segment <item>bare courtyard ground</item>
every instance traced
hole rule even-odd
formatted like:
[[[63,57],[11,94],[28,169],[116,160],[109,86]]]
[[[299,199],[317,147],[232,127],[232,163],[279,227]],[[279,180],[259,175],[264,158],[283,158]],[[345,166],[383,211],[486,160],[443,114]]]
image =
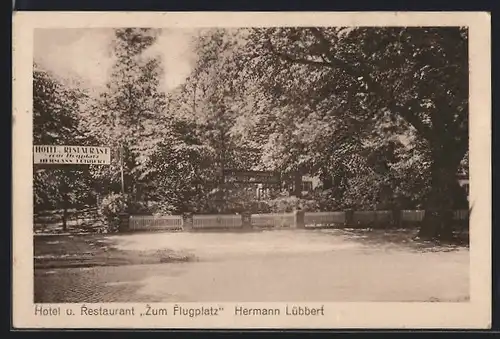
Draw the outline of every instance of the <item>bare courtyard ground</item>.
[[[150,233],[118,235],[35,236],[35,302],[113,302],[230,301],[467,301],[469,297],[469,252],[467,247],[447,246],[415,242],[411,231],[323,230],[283,230],[243,233],[219,232],[187,233]]]

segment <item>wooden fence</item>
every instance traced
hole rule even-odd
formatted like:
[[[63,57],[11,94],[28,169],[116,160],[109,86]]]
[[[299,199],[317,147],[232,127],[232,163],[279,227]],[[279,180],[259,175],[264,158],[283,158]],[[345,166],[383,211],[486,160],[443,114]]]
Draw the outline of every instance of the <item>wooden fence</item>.
[[[252,227],[261,228],[289,228],[294,227],[295,223],[295,217],[293,213],[270,213],[266,214],[251,214],[251,223]]]
[[[401,213],[401,221],[408,222],[421,222],[424,218],[425,214],[425,210],[402,210]]]
[[[319,212],[272,213],[248,215],[248,227],[253,228],[270,228],[274,229],[287,228],[308,228],[331,227],[415,227],[425,219],[425,210],[401,210],[399,218],[394,218],[393,211],[385,211]],[[187,218],[179,215],[169,216],[129,216],[129,231],[160,230],[174,230],[191,229],[195,230],[212,229],[240,229],[245,228],[244,215],[193,215]],[[458,210],[453,212],[453,217],[458,227],[462,228],[468,226],[468,210]]]
[[[453,216],[454,220],[467,221],[468,221],[469,217],[469,211],[467,210],[457,210],[456,212],[455,210]]]
[[[401,213],[401,219],[402,221],[411,222],[422,222],[425,216],[425,210],[402,210]],[[459,221],[464,221],[468,220],[469,212],[468,210],[455,210],[457,211],[453,211],[453,219]]]
[[[242,218],[240,215],[193,215],[193,222],[192,229],[212,229],[217,228],[230,229],[239,228],[243,227]]]
[[[354,211],[353,216],[352,223],[356,225],[371,224],[371,223],[378,224],[387,224],[393,222],[393,215],[392,211],[388,211],[382,210],[384,211]]]
[[[183,229],[183,220],[182,216],[151,216],[130,216],[129,227],[130,231],[161,230],[179,230]]]
[[[346,212],[306,212],[304,218],[304,223],[306,228],[325,227],[335,227],[340,225],[344,225],[346,221]]]

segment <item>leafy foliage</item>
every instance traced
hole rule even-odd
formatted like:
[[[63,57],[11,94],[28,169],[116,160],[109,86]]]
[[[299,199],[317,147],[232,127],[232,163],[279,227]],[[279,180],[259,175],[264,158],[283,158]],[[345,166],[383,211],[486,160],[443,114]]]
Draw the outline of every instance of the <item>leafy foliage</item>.
[[[73,88],[66,86],[59,82],[49,73],[45,71],[35,64],[33,75],[33,121],[34,129],[33,134],[34,144],[53,144],[60,145],[85,144],[87,140],[86,136],[80,131],[78,121],[78,113],[80,102],[85,94]],[[54,208],[62,206],[65,211],[70,207],[88,205],[94,201],[91,178],[88,167],[82,166],[70,168],[63,165],[59,166],[53,165],[49,168],[35,164],[33,181],[34,187],[34,205],[35,211]],[[62,224],[66,225],[65,217]]]
[[[113,232],[117,231],[120,223],[120,214],[128,212],[129,206],[129,200],[127,196],[123,194],[111,194],[104,197],[101,202],[99,208],[100,213],[104,218],[106,222],[108,232]]]
[[[105,90],[94,100],[85,94],[57,84],[46,72],[35,73],[35,134],[37,142],[92,142],[110,146],[113,150],[111,167],[89,167],[90,181],[80,180],[78,185],[95,185],[91,190],[104,194],[120,191],[121,174],[124,178],[124,191],[136,205],[146,201],[153,202],[155,213],[273,211],[295,208],[332,210],[346,208],[422,208],[444,210],[464,207],[467,202],[455,179],[457,172],[468,173],[468,33],[466,28],[452,27],[321,27],[201,29],[191,42],[197,58],[185,83],[165,94],[160,85],[164,69],[161,60],[147,52],[157,39],[159,30],[131,28],[117,29],[110,52],[115,61]],[[277,171],[283,179],[283,186],[273,190],[273,196],[264,201],[255,198],[255,187],[226,185],[222,174],[225,169]],[[320,178],[320,186],[308,196],[301,198],[300,179],[304,175]],[[57,201],[56,194],[45,185],[43,191]],[[59,181],[52,179],[39,179],[40,185]],[[48,197],[39,196],[39,201],[48,201]],[[153,212],[144,206],[141,211]],[[49,174],[40,172],[40,178]]]
[[[144,56],[144,51],[153,44],[158,32],[150,29],[135,29],[128,28],[115,30],[115,38],[112,42],[110,53],[115,61],[106,88],[97,99],[89,103],[84,122],[89,133],[101,144],[106,145],[112,148],[112,166],[98,168],[94,173],[95,177],[108,182],[105,188],[117,192],[120,188],[122,168],[124,177],[124,188],[126,192],[140,195],[141,172],[148,156],[153,152],[162,135],[161,131],[165,124],[165,94],[159,91],[159,78],[162,70],[160,62],[157,58]]]
[[[380,152],[391,153],[385,164],[376,164],[386,168],[391,175],[385,179],[398,178],[405,187],[393,187],[401,193],[411,188],[412,194],[425,191],[424,177],[431,177],[428,201],[442,205],[448,203],[457,167],[467,148],[468,103],[467,30],[454,28],[269,28],[252,30],[244,52],[250,74],[243,77],[243,81],[258,79],[259,86],[279,109],[270,110],[276,124],[268,140],[267,157],[272,166],[290,170],[297,170],[324,176],[328,181],[340,171],[354,179],[349,186],[357,186],[354,191],[364,192],[378,180],[369,174],[374,165],[366,162],[370,159],[380,159]],[[375,174],[382,179],[378,169]]]

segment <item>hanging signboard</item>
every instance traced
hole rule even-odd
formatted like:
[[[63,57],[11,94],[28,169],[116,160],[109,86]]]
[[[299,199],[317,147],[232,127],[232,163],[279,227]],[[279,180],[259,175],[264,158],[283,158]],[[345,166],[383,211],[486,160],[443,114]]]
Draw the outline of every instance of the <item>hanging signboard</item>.
[[[69,146],[57,145],[59,146],[51,145],[35,145],[33,148],[33,154],[34,164],[72,164],[95,165],[110,165],[110,147],[90,146]]]
[[[225,178],[225,182],[231,183],[246,183],[251,184],[255,183],[272,184],[280,184],[280,178],[278,174],[274,172],[268,171],[245,171],[229,170],[225,170],[224,173]]]

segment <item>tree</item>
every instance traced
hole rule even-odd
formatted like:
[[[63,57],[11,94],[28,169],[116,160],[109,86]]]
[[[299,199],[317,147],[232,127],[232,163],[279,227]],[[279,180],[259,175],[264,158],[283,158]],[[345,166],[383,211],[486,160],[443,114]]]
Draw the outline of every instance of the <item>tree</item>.
[[[112,163],[109,167],[95,169],[94,174],[98,179],[109,182],[103,188],[104,192],[121,190],[139,199],[142,193],[142,187],[146,184],[141,181],[150,157],[155,151],[159,143],[168,130],[168,116],[166,116],[166,95],[159,89],[162,67],[159,58],[147,55],[146,51],[153,45],[159,32],[158,30],[137,28],[115,29],[115,37],[112,42],[110,52],[115,60],[106,88],[95,101],[85,118],[86,128],[100,143],[112,147]]]
[[[140,180],[150,183],[145,198],[161,202],[161,212],[168,213],[203,212],[207,206],[207,195],[214,185],[212,179],[215,175],[215,169],[212,165],[214,156],[212,149],[201,142],[197,134],[196,126],[186,121],[175,121],[168,137],[164,137],[145,165],[149,170],[143,172]]]
[[[387,135],[413,134],[420,153],[428,155],[430,184],[424,207],[437,213],[427,213],[427,219],[419,234],[423,237],[450,237],[451,230],[447,227],[450,223],[448,211],[464,203],[463,195],[455,200],[458,184],[455,177],[458,167],[468,148],[468,73],[467,30],[463,28],[318,28],[305,28],[287,28],[255,29],[250,36],[246,57],[249,69],[255,70],[253,77],[260,78],[269,96],[274,96],[282,107],[286,107],[293,111],[293,122],[300,123],[307,120],[307,125],[314,125],[314,121],[324,121],[317,126],[329,126],[333,133],[321,130],[312,134],[320,137],[330,146],[334,156],[344,147],[351,147],[350,155],[359,152],[366,138],[370,138],[376,128],[375,123],[381,120],[389,120]],[[322,152],[318,157],[310,157],[306,160],[326,162]]]
[[[64,85],[50,73],[42,69],[39,65],[35,64],[33,75],[33,144],[44,145],[79,145],[87,143],[87,137],[79,128],[78,114],[80,110],[80,104],[85,95],[81,90]],[[93,193],[88,166],[82,165],[34,165],[34,201],[35,211],[62,207],[62,215],[63,229],[67,230],[67,211],[72,206],[81,206],[93,200]]]
[[[259,160],[259,150],[248,140],[243,138],[242,130],[245,119],[240,119],[242,108],[242,104],[246,98],[241,96],[242,90],[241,84],[236,82],[233,76],[240,68],[235,57],[240,43],[237,30],[210,29],[200,31],[193,43],[198,58],[189,77],[181,88],[174,101],[176,117],[183,117],[196,132],[198,141],[207,149],[206,154],[211,156],[205,158],[207,166],[212,167],[212,171],[204,170],[205,174],[210,176],[203,179],[205,187],[210,188],[208,194],[209,200],[216,203],[206,207],[210,211],[226,212],[234,208],[229,206],[240,206],[249,194],[244,194],[243,189],[224,184],[224,171],[228,169],[248,170],[253,168]]]

